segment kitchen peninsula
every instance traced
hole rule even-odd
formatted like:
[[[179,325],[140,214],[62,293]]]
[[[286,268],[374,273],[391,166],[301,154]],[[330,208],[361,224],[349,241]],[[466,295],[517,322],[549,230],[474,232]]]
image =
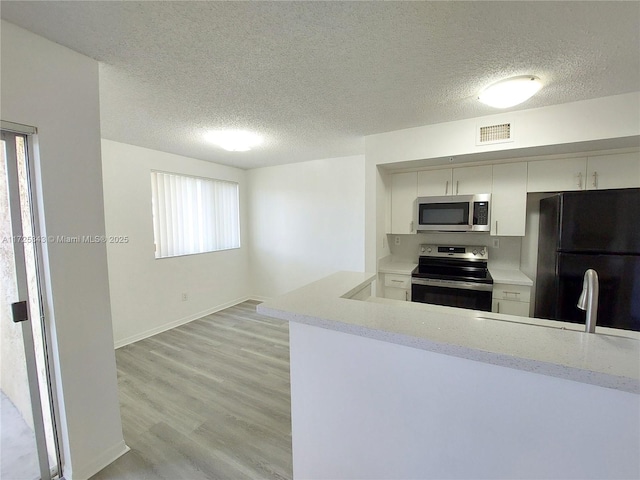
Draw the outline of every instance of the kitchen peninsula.
[[[257,306],[260,313],[290,321],[292,420],[294,478],[637,478],[640,474],[640,341],[635,333],[598,328],[596,335],[583,333],[578,325],[375,298],[366,299],[374,274],[341,272]]]

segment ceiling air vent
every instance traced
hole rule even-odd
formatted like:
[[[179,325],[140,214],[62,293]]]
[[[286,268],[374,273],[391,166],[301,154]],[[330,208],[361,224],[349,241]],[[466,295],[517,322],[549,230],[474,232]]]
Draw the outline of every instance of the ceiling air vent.
[[[511,123],[505,123],[501,124],[493,125],[479,127],[476,144],[479,145],[509,142],[513,141],[512,134],[512,127]]]

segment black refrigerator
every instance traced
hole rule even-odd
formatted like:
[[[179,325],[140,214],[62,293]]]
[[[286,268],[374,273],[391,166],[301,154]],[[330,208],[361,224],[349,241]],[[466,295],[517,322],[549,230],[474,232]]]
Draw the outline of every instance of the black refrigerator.
[[[585,312],[576,307],[582,289],[584,272],[588,269],[595,269],[599,279],[599,297],[597,317],[597,325],[630,330],[640,331],[640,189],[611,190],[562,193],[540,200],[539,237],[535,305],[535,317],[585,324]]]

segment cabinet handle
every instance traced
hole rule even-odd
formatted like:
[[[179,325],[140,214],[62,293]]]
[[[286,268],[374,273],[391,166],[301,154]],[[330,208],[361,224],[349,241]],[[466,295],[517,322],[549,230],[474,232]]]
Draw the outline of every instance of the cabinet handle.
[[[598,176],[597,171],[593,173],[593,187],[596,188],[598,187],[597,183],[598,179]]]
[[[456,181],[456,195],[459,194],[459,181]]]
[[[407,290],[406,292],[405,290],[405,301],[408,301],[409,300],[408,295],[409,295]]]
[[[412,220],[410,223],[410,233],[413,233],[414,229],[414,223]]]
[[[496,220],[495,223],[495,235],[498,235],[498,220]]]
[[[393,279],[390,281],[397,283],[403,283],[403,281],[401,280],[397,280]]]
[[[578,178],[578,189],[581,190],[582,190],[582,172],[579,172],[577,176]]]
[[[449,182],[447,179],[445,186],[445,195],[448,195],[448,188]]]
[[[500,313],[500,303],[501,302],[497,301],[497,306],[496,313]]]

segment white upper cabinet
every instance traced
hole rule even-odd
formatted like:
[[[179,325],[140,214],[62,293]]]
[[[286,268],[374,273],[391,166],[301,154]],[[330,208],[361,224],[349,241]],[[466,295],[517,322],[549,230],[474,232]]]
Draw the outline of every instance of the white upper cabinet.
[[[433,196],[456,195],[487,193],[491,193],[492,183],[492,165],[486,165],[484,166],[479,166],[441,169],[418,172],[418,196]]]
[[[459,168],[453,169],[453,195],[459,195],[474,194],[491,193],[492,185],[492,176],[493,166],[489,165],[478,166]]]
[[[572,158],[537,161],[528,162],[528,179],[527,188],[528,192],[547,192],[584,190],[631,188],[640,187],[640,152]]]
[[[585,188],[586,176],[586,158],[581,157],[577,158],[557,159],[550,160],[534,161],[528,162],[528,171],[527,192],[552,192],[561,191],[582,190]]]
[[[424,171],[419,171],[417,179],[418,189],[418,197],[427,196],[437,196],[452,195],[452,169],[450,168],[445,169]]]
[[[508,236],[525,236],[527,193],[527,162],[493,165],[493,187],[491,201],[491,235]]]
[[[640,152],[634,152],[630,153],[587,157],[587,171],[586,186],[587,190],[629,188],[640,187]]]
[[[391,234],[407,234],[416,233],[414,226],[415,207],[417,195],[417,172],[411,172],[407,173],[400,173],[391,175]]]

